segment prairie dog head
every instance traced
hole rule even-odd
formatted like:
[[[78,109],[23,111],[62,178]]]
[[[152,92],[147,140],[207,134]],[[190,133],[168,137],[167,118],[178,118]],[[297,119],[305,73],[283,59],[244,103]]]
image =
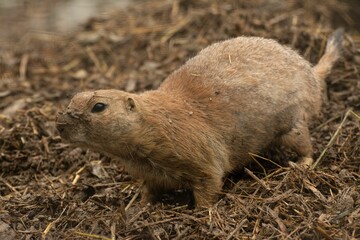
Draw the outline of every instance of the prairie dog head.
[[[129,134],[137,129],[141,120],[138,105],[136,99],[136,95],[116,90],[100,90],[89,92],[82,92],[75,95],[66,109],[64,113],[59,113],[57,117],[57,128],[62,138],[66,141],[81,147],[86,147],[101,151],[111,152],[111,149],[118,148],[121,143],[126,144],[132,134]]]

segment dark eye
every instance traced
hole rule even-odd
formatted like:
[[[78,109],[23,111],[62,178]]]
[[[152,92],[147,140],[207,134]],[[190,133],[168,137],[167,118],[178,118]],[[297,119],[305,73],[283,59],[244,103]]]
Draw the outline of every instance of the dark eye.
[[[91,111],[92,113],[96,113],[104,111],[107,106],[106,104],[102,103],[96,103],[93,107]]]

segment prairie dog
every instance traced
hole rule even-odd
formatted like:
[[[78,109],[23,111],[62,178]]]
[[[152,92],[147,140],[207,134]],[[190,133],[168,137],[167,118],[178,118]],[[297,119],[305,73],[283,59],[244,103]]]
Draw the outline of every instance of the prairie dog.
[[[93,149],[122,159],[129,173],[144,180],[145,188],[143,194],[143,200],[153,202],[160,193],[173,189],[192,189],[197,205],[208,206],[214,202],[222,187],[224,176],[229,172],[247,165],[251,160],[249,153],[257,153],[275,143],[284,145],[297,153],[302,164],[312,164],[312,147],[309,136],[308,121],[318,113],[321,105],[324,80],[341,54],[343,30],[339,29],[328,39],[326,52],[317,65],[313,67],[297,53],[273,40],[256,37],[239,37],[210,45],[171,74],[158,89],[138,94],[133,94],[118,90],[102,90],[83,92],[74,96],[65,112],[58,115],[57,127],[63,139],[78,146]]]

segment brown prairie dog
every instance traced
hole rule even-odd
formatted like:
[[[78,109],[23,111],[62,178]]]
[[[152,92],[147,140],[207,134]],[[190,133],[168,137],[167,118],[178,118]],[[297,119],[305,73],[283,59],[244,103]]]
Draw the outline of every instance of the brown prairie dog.
[[[300,162],[308,165],[312,163],[312,149],[307,122],[320,111],[323,81],[340,55],[343,31],[338,30],[329,38],[325,54],[314,68],[294,51],[277,43],[276,41],[257,37],[240,37],[210,45],[169,76],[162,84],[159,89],[138,94],[134,94],[116,90],[102,90],[78,93],[71,101],[65,112],[58,115],[57,126],[62,138],[69,142],[81,147],[89,148],[121,158],[129,173],[144,180],[145,188],[143,196],[146,201],[154,201],[157,195],[165,191],[179,188],[192,190],[197,204],[207,206],[215,201],[217,194],[221,191],[224,175],[236,169],[245,166],[251,161],[249,153],[257,153],[274,143],[283,145],[298,153]]]

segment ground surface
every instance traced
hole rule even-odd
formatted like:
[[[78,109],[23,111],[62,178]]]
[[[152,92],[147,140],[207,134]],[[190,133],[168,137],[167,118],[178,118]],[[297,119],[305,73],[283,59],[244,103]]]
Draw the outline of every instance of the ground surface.
[[[360,239],[360,130],[359,126],[360,94],[360,35],[357,30],[358,9],[344,1],[267,1],[263,0],[249,1],[184,1],[154,1],[137,5],[125,11],[120,11],[106,17],[91,19],[80,32],[67,37],[45,34],[27,34],[16,44],[0,45],[0,239],[214,239],[263,239],[276,238],[299,239]],[[219,202],[209,209],[190,210],[183,206],[160,205],[144,207],[140,205],[138,193],[140,183],[127,174],[119,163],[100,154],[84,149],[74,148],[61,142],[54,124],[56,113],[64,108],[73,94],[86,89],[115,88],[136,92],[156,88],[167,75],[204,47],[213,42],[241,35],[253,35],[273,38],[296,49],[312,63],[316,63],[323,52],[327,35],[340,25],[346,27],[347,32],[344,55],[328,79],[328,99],[319,118],[312,125],[312,139],[316,158],[325,152],[315,170],[305,170],[289,166],[278,166],[258,158],[259,163],[266,165],[266,169],[255,167],[249,170],[262,180],[257,180],[246,173],[241,173],[238,181],[229,184]],[[284,154],[283,160],[292,159],[291,155]],[[278,157],[270,155],[270,160]]]

